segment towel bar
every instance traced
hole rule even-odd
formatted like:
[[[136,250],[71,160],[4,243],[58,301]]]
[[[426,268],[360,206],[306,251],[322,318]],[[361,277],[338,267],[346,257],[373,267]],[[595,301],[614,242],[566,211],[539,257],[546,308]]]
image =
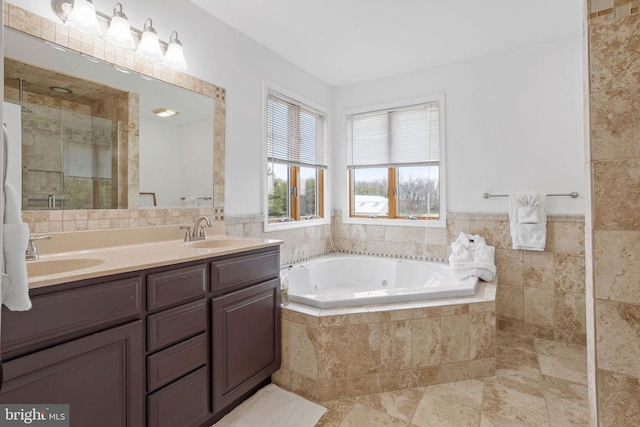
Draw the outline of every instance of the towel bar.
[[[564,196],[573,198],[577,198],[580,194],[577,192],[570,192],[572,193],[551,194],[545,194],[548,196],[553,196],[551,197],[560,196]],[[494,197],[508,197],[508,194],[495,194],[483,193],[482,198],[486,199]]]

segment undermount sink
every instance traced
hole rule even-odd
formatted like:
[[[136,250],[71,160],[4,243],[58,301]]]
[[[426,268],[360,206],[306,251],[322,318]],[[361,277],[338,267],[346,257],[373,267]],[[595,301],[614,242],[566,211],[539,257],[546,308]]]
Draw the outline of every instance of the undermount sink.
[[[213,239],[209,240],[204,240],[188,242],[185,244],[189,247],[194,248],[221,248],[230,247],[241,246],[246,244],[246,240],[240,239]]]
[[[27,268],[28,276],[33,277],[64,273],[93,267],[104,263],[104,260],[91,258],[70,258],[66,259],[42,260],[31,261],[27,262]]]

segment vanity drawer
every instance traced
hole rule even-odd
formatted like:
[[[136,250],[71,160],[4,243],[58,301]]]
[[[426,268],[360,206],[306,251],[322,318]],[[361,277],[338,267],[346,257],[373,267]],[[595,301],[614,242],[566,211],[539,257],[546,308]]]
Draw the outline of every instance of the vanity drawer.
[[[56,338],[67,336],[77,336],[81,330],[96,331],[100,325],[114,324],[120,320],[134,317],[142,312],[142,278],[138,276],[62,291],[41,294],[32,297],[32,309],[25,312],[13,312],[2,308],[2,323],[1,346],[3,354],[38,344],[29,350],[33,351],[56,342]]]
[[[204,300],[201,300],[157,313],[147,317],[147,343],[148,351],[153,351],[187,338],[205,330],[207,314]]]
[[[207,358],[207,345],[206,334],[201,334],[152,355],[147,358],[147,375],[148,391],[151,392],[192,371],[197,368],[206,364]]]
[[[211,262],[211,279],[213,292],[218,295],[222,293],[228,292],[240,287],[244,287],[259,283],[279,276],[279,246],[265,251],[243,256],[238,256],[231,258]]]
[[[207,264],[203,264],[190,266],[152,274],[147,276],[147,306],[148,310],[154,310],[191,299],[204,295],[207,290],[207,279],[206,274]]]
[[[199,426],[212,415],[211,410],[210,398],[206,367],[203,367],[152,394],[147,397],[147,406],[148,412],[147,425],[156,427],[191,426]]]

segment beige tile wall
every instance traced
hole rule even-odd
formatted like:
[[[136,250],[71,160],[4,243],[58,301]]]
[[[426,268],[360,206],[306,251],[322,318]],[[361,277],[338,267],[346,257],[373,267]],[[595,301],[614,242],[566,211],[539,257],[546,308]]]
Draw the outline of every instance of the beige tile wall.
[[[321,315],[307,314],[285,308],[282,312],[282,367],[272,378],[274,382],[287,389],[317,401],[322,401],[489,376],[495,373],[495,301],[464,304],[456,304],[421,308],[371,311],[349,314]]]
[[[447,261],[450,242],[462,232],[484,236],[489,244],[496,247],[496,263],[498,270],[497,320],[500,329],[519,334],[582,345],[586,344],[584,232],[584,217],[580,215],[557,215],[548,217],[547,244],[544,252],[512,250],[507,214],[448,213],[446,229],[367,225],[342,223],[341,213],[336,210],[331,227],[327,225],[262,234],[262,219],[261,215],[226,217],[226,234],[281,239],[285,241],[281,251],[281,264],[292,263],[333,251],[440,261]]]
[[[592,207],[588,228],[588,268],[594,273],[588,277],[587,312],[590,321],[589,374],[592,408],[597,401],[597,420],[600,426],[640,426],[640,214],[640,28],[640,13],[627,14],[613,14],[592,18],[589,23],[590,97],[590,157],[586,165],[592,189]],[[637,10],[638,2],[631,2]],[[618,0],[613,4],[625,3]]]

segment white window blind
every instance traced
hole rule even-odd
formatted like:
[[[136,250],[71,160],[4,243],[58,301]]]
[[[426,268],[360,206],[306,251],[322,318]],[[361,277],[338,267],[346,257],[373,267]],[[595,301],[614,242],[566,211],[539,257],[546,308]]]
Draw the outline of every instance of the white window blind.
[[[269,92],[267,100],[267,155],[269,162],[281,163],[292,165],[326,168],[325,150],[326,132],[325,127],[326,119],[323,114],[276,93]]]
[[[352,169],[366,167],[389,167],[437,164],[440,159],[439,102],[431,102],[424,104],[352,115],[347,117],[348,133],[348,167]]]

